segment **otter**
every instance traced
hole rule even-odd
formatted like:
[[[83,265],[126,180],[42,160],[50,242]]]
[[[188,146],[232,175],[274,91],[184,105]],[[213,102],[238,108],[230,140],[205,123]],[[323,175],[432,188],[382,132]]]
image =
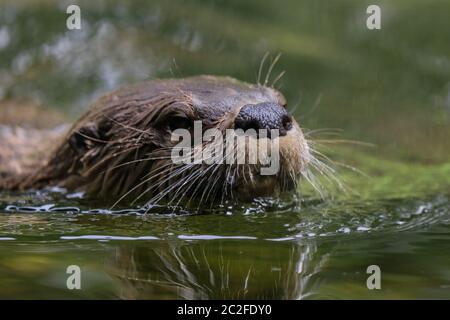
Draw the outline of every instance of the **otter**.
[[[297,189],[298,182],[310,159],[309,146],[298,123],[288,111],[285,97],[275,88],[259,84],[251,84],[228,77],[203,75],[179,79],[169,79],[151,80],[126,86],[103,96],[93,103],[64,135],[41,135],[41,142],[33,139],[32,143],[41,145],[34,150],[41,152],[34,162],[12,172],[3,172],[0,188],[12,190],[40,189],[50,186],[57,186],[72,191],[82,191],[89,196],[105,199],[115,204],[121,201],[154,203],[160,200],[213,202],[234,199],[272,196],[281,192]],[[279,130],[278,137],[254,137],[254,144],[263,139],[271,143],[279,143],[279,157],[280,167],[276,174],[263,176],[258,173],[261,164],[236,164],[174,163],[170,156],[177,143],[173,138],[173,131],[180,129],[192,131],[194,122],[200,122],[204,131],[214,127],[224,133],[228,129]],[[5,150],[0,149],[0,165],[12,159],[4,156]],[[46,156],[42,156],[42,144],[47,148]],[[26,163],[20,159],[14,159],[17,164]],[[202,141],[201,149],[207,145]]]

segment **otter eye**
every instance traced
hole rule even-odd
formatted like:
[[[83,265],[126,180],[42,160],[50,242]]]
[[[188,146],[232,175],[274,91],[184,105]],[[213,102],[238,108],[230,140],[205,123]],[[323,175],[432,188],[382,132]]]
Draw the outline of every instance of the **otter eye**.
[[[167,128],[172,131],[176,130],[177,129],[185,129],[189,130],[192,126],[192,121],[189,119],[184,117],[180,117],[178,116],[172,118],[167,121]]]

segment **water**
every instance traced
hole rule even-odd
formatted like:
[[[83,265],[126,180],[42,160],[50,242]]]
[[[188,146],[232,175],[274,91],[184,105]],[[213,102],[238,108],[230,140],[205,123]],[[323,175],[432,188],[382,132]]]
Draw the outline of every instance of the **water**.
[[[0,192],[0,298],[246,298],[313,299],[450,298],[450,101],[450,71],[447,3],[438,1],[424,9],[421,5],[409,2],[383,2],[383,29],[374,33],[365,30],[365,3],[358,1],[303,1],[270,2],[248,1],[189,1],[167,4],[162,1],[124,3],[100,1],[95,4],[81,1],[84,29],[72,33],[65,29],[65,4],[49,1],[38,6],[29,0],[18,3],[5,1],[0,12],[0,102],[30,100],[44,104],[70,118],[77,117],[93,98],[121,84],[162,76],[177,77],[200,73],[225,74],[249,81],[255,80],[259,64],[265,52],[283,53],[273,77],[284,69],[288,71],[280,83],[294,113],[305,129],[336,128],[344,129],[338,134],[310,134],[332,160],[347,192],[321,178],[326,193],[323,200],[306,182],[302,183],[299,198],[257,199],[251,203],[213,208],[210,212],[195,214],[185,208],[156,207],[145,214],[143,208],[122,206],[110,211],[109,205],[58,189],[16,194]],[[82,271],[82,290],[67,290],[68,265],[79,265]],[[367,290],[367,270],[371,264],[381,267],[381,290]],[[351,139],[377,144],[371,147],[326,142],[332,139]]]
[[[274,298],[279,299],[316,298],[449,298],[449,272],[450,226],[449,197],[437,196],[426,200],[415,199],[380,201],[373,203],[324,203],[306,204],[302,208],[285,207],[268,201],[253,205],[253,212],[236,210],[233,214],[179,215],[121,213],[89,213],[29,212],[25,213],[7,212],[0,216],[1,241],[0,258],[2,288],[0,297],[53,298],[219,298]],[[83,269],[83,291],[69,291],[65,287],[67,265],[77,264]],[[374,263],[382,269],[382,291],[369,291],[366,286],[366,268]]]

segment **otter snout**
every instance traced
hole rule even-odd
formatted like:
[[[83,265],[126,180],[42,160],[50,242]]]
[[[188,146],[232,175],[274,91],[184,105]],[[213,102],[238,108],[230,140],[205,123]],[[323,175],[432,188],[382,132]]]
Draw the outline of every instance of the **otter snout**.
[[[260,129],[266,129],[268,132],[268,137],[270,137],[270,129],[279,129],[279,136],[285,136],[288,131],[292,129],[292,117],[284,107],[276,103],[270,102],[262,102],[264,103],[253,104],[249,104],[242,107],[235,119],[234,124],[235,129],[241,129],[245,131],[249,129],[253,129],[257,131]]]

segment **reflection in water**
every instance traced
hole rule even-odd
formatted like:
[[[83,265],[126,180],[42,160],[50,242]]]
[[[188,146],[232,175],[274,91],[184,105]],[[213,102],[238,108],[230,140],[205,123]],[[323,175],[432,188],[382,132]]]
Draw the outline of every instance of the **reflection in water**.
[[[367,299],[380,298],[387,299],[448,298],[449,278],[448,265],[450,214],[450,199],[444,195],[435,198],[346,203],[311,203],[298,211],[291,210],[279,212],[259,210],[249,213],[194,215],[135,214],[124,210],[122,214],[101,214],[102,210],[85,213],[86,207],[74,199],[54,201],[60,206],[44,205],[50,201],[45,197],[38,201],[31,197],[30,204],[9,198],[0,203],[0,210],[11,204],[0,216],[0,275],[0,298],[42,298],[42,291],[49,298],[104,298],[203,299],[207,298],[278,299],[309,299],[326,298]],[[87,280],[83,290],[75,292],[66,290],[66,269],[68,264],[77,264],[82,268]],[[366,267],[373,264],[379,265],[383,274],[382,291],[367,290]]]
[[[108,273],[119,281],[120,290],[120,298],[129,299],[163,298],[172,299],[301,299],[313,296],[319,280],[318,275],[328,258],[328,254],[318,254],[316,242],[297,242],[281,243],[252,241],[231,241],[215,240],[182,243],[178,242],[152,242],[152,245],[130,246],[117,247],[115,254],[107,263]]]

